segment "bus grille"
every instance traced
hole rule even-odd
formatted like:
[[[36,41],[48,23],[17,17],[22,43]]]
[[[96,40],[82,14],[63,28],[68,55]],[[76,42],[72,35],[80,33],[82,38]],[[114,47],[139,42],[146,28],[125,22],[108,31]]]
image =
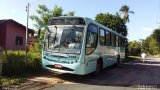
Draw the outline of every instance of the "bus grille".
[[[46,65],[46,67],[53,68],[53,69],[57,69],[69,71],[73,71],[75,70],[65,67],[62,66],[62,68],[55,68],[55,66],[53,65]]]

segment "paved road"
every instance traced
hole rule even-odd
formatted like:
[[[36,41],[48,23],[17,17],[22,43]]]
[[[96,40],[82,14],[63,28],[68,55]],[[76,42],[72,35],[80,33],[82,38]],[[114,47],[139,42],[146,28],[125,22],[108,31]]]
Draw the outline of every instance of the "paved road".
[[[69,74],[62,74],[55,76],[62,79],[66,81],[62,84],[57,84],[51,87],[47,88],[44,89],[49,90],[98,90],[96,89],[103,90],[107,90],[105,89],[112,90],[122,90],[127,89],[131,90],[144,89],[156,89],[160,88],[160,58],[147,58],[145,62],[143,64],[141,60],[136,60],[128,63],[110,67],[105,69],[99,74],[98,75],[92,74],[84,76],[73,75]]]

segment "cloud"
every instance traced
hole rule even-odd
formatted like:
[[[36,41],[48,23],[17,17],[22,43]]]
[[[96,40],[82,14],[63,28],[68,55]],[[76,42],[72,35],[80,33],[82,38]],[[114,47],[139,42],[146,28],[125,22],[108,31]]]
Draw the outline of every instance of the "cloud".
[[[154,31],[154,28],[144,27],[142,29],[143,32],[150,32],[150,33]]]

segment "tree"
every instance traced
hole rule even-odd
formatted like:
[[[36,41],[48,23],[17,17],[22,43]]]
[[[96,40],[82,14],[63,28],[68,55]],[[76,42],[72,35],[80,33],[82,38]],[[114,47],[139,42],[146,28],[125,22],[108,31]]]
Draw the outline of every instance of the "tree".
[[[151,36],[147,37],[143,45],[144,48],[142,49],[146,50],[144,51],[152,55],[155,55],[159,53],[160,47],[158,44],[158,41],[157,43],[156,39]]]
[[[148,53],[152,55],[155,55],[160,53],[160,29],[155,29],[153,33],[149,36],[148,36],[144,42],[143,46],[143,50],[144,50]]]
[[[153,32],[153,34],[151,36],[156,39],[156,40],[160,45],[160,29],[155,29]]]
[[[132,41],[128,43],[128,53],[131,55],[139,55],[141,51],[141,42],[136,41]]]
[[[67,16],[65,15],[70,16],[74,16],[74,13],[76,12],[72,11],[66,14],[63,14],[63,10],[62,7],[60,7],[56,5],[54,7],[52,10],[48,9],[45,5],[41,4],[39,6],[38,4],[38,9],[36,9],[36,13],[39,15],[31,15],[30,18],[31,20],[35,21],[35,22],[34,26],[38,29],[41,27],[45,26],[46,25],[47,25],[49,18],[54,17],[63,16]]]
[[[95,18],[97,18],[95,20],[100,23],[103,24],[103,25],[108,27],[109,28],[110,28],[118,33],[123,34],[121,35],[127,36],[127,26],[125,24],[123,19],[121,19],[120,15],[117,13],[114,15],[107,13],[99,13],[101,14],[97,14]]]
[[[123,20],[126,22],[124,23],[129,22],[130,22],[129,17],[129,13],[134,14],[134,12],[132,11],[130,11],[130,7],[126,5],[123,5],[120,9],[119,11],[122,12],[123,16]]]

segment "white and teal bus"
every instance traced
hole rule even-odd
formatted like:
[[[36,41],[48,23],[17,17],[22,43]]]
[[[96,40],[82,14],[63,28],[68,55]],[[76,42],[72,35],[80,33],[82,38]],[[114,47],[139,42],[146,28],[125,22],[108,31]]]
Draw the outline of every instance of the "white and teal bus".
[[[88,74],[95,71],[98,72],[102,70],[104,68],[120,62],[125,58],[125,45],[126,37],[125,37],[102,25],[89,18],[79,17],[54,17],[49,20],[48,25],[48,29],[45,34],[44,39],[44,43],[42,53],[42,62],[43,68],[44,68],[50,71],[53,71],[65,73],[70,73],[74,74],[83,75]]]

